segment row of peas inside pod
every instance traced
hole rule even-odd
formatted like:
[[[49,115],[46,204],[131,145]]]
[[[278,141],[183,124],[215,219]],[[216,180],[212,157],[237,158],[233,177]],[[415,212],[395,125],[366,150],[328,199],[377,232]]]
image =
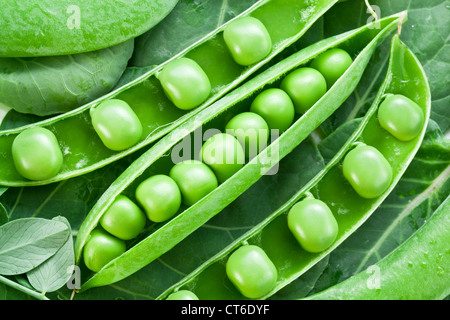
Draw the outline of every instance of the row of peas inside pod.
[[[52,178],[59,173],[63,165],[64,159],[63,152],[54,133],[49,129],[37,127],[33,127],[22,132],[15,138],[12,147],[12,153],[14,164],[20,175],[29,180],[43,180]],[[121,151],[132,147],[142,139],[143,128],[139,118],[127,102],[119,99],[109,99],[91,108],[90,113],[93,128],[105,146],[114,151]],[[211,92],[211,85],[207,75],[194,60],[187,58],[179,58],[168,63],[157,76],[168,99],[179,109],[188,110],[196,108],[208,98]],[[223,37],[227,47],[236,63],[245,66],[254,64],[262,60],[271,52],[272,42],[269,34],[263,23],[254,17],[242,17],[227,25],[223,32]]]
[[[334,242],[338,234],[338,223],[333,212],[327,203],[319,199],[315,199],[311,193],[307,192],[301,200],[293,205],[287,213],[287,227],[300,246],[307,252],[319,253],[330,247]],[[251,299],[257,299],[264,296],[270,292],[277,282],[278,272],[275,265],[261,247],[245,242],[230,254],[226,262],[226,276],[244,297]],[[355,142],[351,150],[346,153],[341,164],[342,175],[360,198],[373,199],[378,197],[388,189],[392,182],[393,173],[390,165],[381,152],[375,148],[360,142]],[[417,137],[423,129],[425,121],[425,116],[421,108],[412,100],[402,94],[387,94],[378,107],[377,117],[379,125],[397,140],[405,142],[410,141]],[[168,295],[166,300],[198,300],[197,294],[184,288]]]
[[[314,59],[309,66],[299,67],[287,75],[281,82],[279,88],[272,87],[262,90],[252,101],[248,110],[232,116],[225,124],[225,131],[213,135],[204,142],[199,153],[199,160],[190,159],[181,161],[171,167],[169,174],[154,174],[144,180],[136,187],[133,200],[123,194],[119,195],[101,217],[100,226],[92,232],[84,248],[83,253],[85,265],[96,273],[112,260],[125,252],[127,247],[126,241],[134,239],[146,228],[147,218],[152,224],[166,221],[179,213],[182,205],[191,206],[204,197],[237,172],[250,160],[266,147],[270,139],[278,137],[279,133],[287,130],[294,121],[296,116],[304,113],[319,100],[352,63],[352,58],[345,50],[334,48],[326,51]]]

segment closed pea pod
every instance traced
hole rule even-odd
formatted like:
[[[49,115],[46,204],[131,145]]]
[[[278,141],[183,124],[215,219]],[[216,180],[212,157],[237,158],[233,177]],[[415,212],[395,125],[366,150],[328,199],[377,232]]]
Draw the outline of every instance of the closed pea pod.
[[[379,125],[376,114],[385,94],[394,94],[412,92],[414,97],[420,97],[417,103],[428,120],[430,114],[431,98],[425,73],[418,60],[406,46],[399,40],[398,36],[394,36],[391,47],[389,67],[384,81],[369,110],[353,129],[352,133],[347,134],[348,138],[321,170],[288,201],[249,231],[237,238],[221,251],[206,261],[183,279],[161,294],[158,299],[162,299],[173,290],[184,289],[193,291],[201,299],[244,299],[226,283],[212,285],[220,280],[225,272],[221,266],[243,242],[260,247],[268,256],[278,271],[278,279],[272,290],[258,299],[266,299],[298,278],[324,258],[363,224],[386,198],[400,179],[419,148],[427,127],[427,120],[425,120],[418,139],[407,143],[398,140],[393,137]],[[342,174],[342,164],[347,153],[361,146],[362,141],[376,147],[390,163],[393,169],[391,182],[387,190],[375,198],[367,199],[357,195]],[[289,228],[288,218],[291,212],[297,211],[296,205],[306,200],[313,201],[309,193],[322,205],[325,204],[333,213],[338,227],[336,237],[330,236],[328,241],[315,252],[303,247],[297,239],[295,228]],[[317,238],[328,233],[318,230]],[[324,298],[331,297],[334,291],[323,295]],[[335,137],[330,137],[330,141],[335,141]],[[372,294],[376,296],[376,291],[372,290]],[[365,282],[359,282],[364,287]],[[342,131],[348,130],[342,127]]]
[[[115,282],[135,272],[169,250],[208,220],[218,213],[252,185],[277,162],[267,163],[273,153],[277,155],[276,161],[284,157],[299,144],[323,121],[332,114],[354,89],[376,45],[396,27],[397,17],[393,16],[381,21],[384,28],[373,38],[365,43],[355,42],[355,50],[361,51],[348,71],[349,76],[339,80],[331,91],[326,93],[322,99],[280,136],[241,168],[238,172],[209,192],[171,219],[130,248],[126,252],[90,278],[83,286],[82,290]],[[245,112],[258,92],[266,86],[279,85],[282,77],[294,69],[303,65],[322,52],[343,42],[351,40],[355,34],[365,33],[369,29],[365,26],[345,35],[329,38],[318,44],[304,49],[270,68],[201,112],[195,119],[191,119],[156,144],[138,159],[116,180],[95,205],[80,229],[76,245],[77,258],[81,256],[80,251],[88,234],[111,201],[121,192],[127,193],[132,192],[137,180],[142,180],[141,175],[155,172],[164,163],[165,170],[173,170],[167,168],[171,161],[170,157],[163,157],[184,141],[194,138],[200,122],[203,129],[213,127],[219,123],[225,127],[229,116]],[[130,265],[126,262],[144,256],[138,264]]]

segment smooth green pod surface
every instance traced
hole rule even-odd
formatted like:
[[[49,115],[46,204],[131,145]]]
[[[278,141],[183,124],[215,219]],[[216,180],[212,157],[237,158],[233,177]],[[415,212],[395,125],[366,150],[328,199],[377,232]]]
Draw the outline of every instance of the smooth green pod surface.
[[[256,18],[264,23],[272,40],[272,50],[264,59],[248,67],[240,65],[234,61],[222,37],[223,30],[230,21],[222,25],[169,60],[151,69],[140,77],[93,101],[69,112],[21,127],[0,131],[0,152],[6,156],[0,158],[0,165],[4,170],[0,170],[0,185],[13,186],[43,185],[67,179],[90,172],[122,158],[156,141],[197,114],[234,88],[288,46],[300,38],[320,16],[330,8],[338,0],[322,0],[318,2],[290,0],[260,0],[251,7],[239,15],[235,19],[251,16]],[[38,125],[51,130],[66,150],[63,167],[57,175],[49,179],[34,181],[26,180],[16,171],[10,154],[11,144],[15,136],[28,127]],[[89,110],[108,99],[119,99],[127,102],[139,119],[143,128],[141,139],[129,149],[116,151],[107,148],[96,134],[90,121]],[[199,106],[191,110],[180,110],[166,96],[157,76],[167,64],[181,58],[187,58],[196,62],[206,74],[211,84],[211,95]]]
[[[431,101],[430,90],[424,70],[417,59],[407,47],[399,40],[398,36],[394,36],[391,47],[389,67],[385,79],[365,116],[336,153],[314,177],[298,190],[294,196],[260,223],[233,241],[226,247],[194,270],[188,275],[161,294],[157,299],[162,299],[173,291],[183,289],[192,291],[201,299],[246,299],[243,295],[232,287],[228,282],[221,280],[226,273],[223,266],[230,254],[244,242],[262,248],[278,270],[278,279],[273,289],[260,299],[268,298],[309,270],[326,256],[361,226],[387,197],[400,179],[419,148],[427,127],[427,119],[418,137],[407,143],[400,141],[393,137],[379,125],[376,115],[377,109],[385,94],[404,94],[417,103],[428,119],[430,115]],[[338,228],[337,238],[328,249],[318,253],[309,252],[303,249],[288,228],[287,215],[296,203],[305,197],[308,193],[326,204],[334,212]],[[387,191],[375,199],[366,199],[358,196],[342,175],[341,165],[346,153],[363,141],[376,147],[389,162],[393,169],[393,180]]]
[[[108,189],[94,206],[80,228],[75,246],[77,260],[81,257],[82,249],[87,238],[108,206],[119,193],[128,194],[134,192],[135,185],[153,173],[170,171],[173,163],[167,155],[179,150],[178,146],[195,137],[201,123],[202,130],[213,128],[223,128],[230,117],[249,108],[251,100],[262,90],[279,83],[282,77],[294,69],[303,65],[319,54],[344,42],[351,44],[349,48],[359,53],[354,62],[347,72],[348,77],[343,77],[337,81],[333,89],[326,93],[319,102],[300,118],[287,130],[232,176],[193,205],[183,209],[177,216],[171,219],[130,248],[122,255],[112,261],[92,277],[82,286],[82,290],[113,283],[130,275],[153,261],[176,245],[218,213],[239,196],[296,147],[323,121],[329,117],[347,98],[354,90],[375,48],[398,25],[398,15],[379,20],[383,28],[374,33],[365,26],[341,35],[329,38],[306,48],[287,58],[263,72],[181,125],[178,129],[173,131],[157,143],[128,167]]]
[[[4,33],[0,40],[0,57],[24,57],[64,55],[92,51],[109,47],[132,39],[148,30],[164,18],[174,7],[178,1],[174,0],[157,1],[133,0],[124,0],[119,7],[115,2],[104,1],[94,2],[79,0],[74,0],[69,3],[46,0],[40,0],[38,4],[34,1],[5,2],[2,7],[0,23],[0,28]]]

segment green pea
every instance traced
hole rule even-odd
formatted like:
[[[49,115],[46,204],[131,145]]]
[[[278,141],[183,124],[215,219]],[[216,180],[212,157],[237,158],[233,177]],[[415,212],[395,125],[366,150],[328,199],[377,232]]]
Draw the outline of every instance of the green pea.
[[[276,267],[264,251],[259,247],[255,245],[243,245],[231,254],[226,263],[226,274],[235,287],[246,297],[252,299],[256,299],[261,297],[270,292],[277,282],[278,274]]]
[[[192,291],[186,290],[180,290],[178,291],[173,293],[168,296],[166,300],[199,300],[197,296]]]
[[[278,88],[271,88],[265,90],[258,94],[251,104],[250,111],[259,114],[267,123],[271,130],[278,130],[281,132],[285,131],[293,123],[295,115],[295,107],[289,95],[284,91]]]
[[[425,120],[423,112],[419,106],[413,101],[402,95],[389,95],[380,105],[378,111],[378,119],[381,127],[383,128],[396,138],[402,141],[408,141],[414,139],[421,131]]]
[[[272,44],[271,37],[263,23],[259,20],[253,17],[243,17],[230,22],[224,29],[223,36],[226,44],[234,60],[239,64],[245,66],[251,65],[260,61],[266,57],[271,52]]]
[[[169,176],[160,174],[152,176],[140,183],[135,192],[135,195],[138,202],[144,209],[149,219],[155,222],[161,222],[167,220],[176,214],[181,205],[181,194],[176,182]]]
[[[360,145],[349,151],[345,157],[343,163],[343,174],[353,188],[361,197],[369,199],[378,197],[391,185],[393,174],[392,169],[389,163],[377,149],[371,146],[364,145]]]
[[[269,137],[269,127],[266,121],[259,115],[253,112],[243,112],[233,117],[225,126],[226,132],[236,137],[243,147],[247,158],[252,158],[258,154],[262,150],[266,147]]]
[[[92,232],[89,239],[85,245],[83,252],[84,262],[87,267],[92,271],[97,272],[105,266],[105,265],[125,252],[126,248],[125,242],[115,237],[103,230],[97,229]]]
[[[119,195],[103,215],[100,221],[101,226],[107,231],[116,237],[123,240],[129,240],[137,237],[144,228],[147,220],[143,211],[132,201],[127,197],[123,195]]]
[[[245,161],[245,153],[239,141],[232,135],[225,133],[221,133],[213,136],[204,143],[200,152],[200,159],[210,167],[214,172],[219,182],[223,182],[236,173],[237,171],[241,169]]]
[[[190,110],[197,107],[207,99],[211,91],[211,85],[208,76],[200,66],[194,60],[187,58],[179,58],[168,63],[162,70],[158,76],[166,96],[172,101],[177,108],[184,110]]]
[[[341,77],[353,62],[351,56],[344,50],[337,48],[333,48],[323,53],[313,60],[311,67],[317,70],[325,77],[327,84],[328,88],[331,88],[336,81]]]
[[[336,239],[338,232],[338,224],[333,214],[327,205],[323,201],[316,199],[309,199],[307,198],[295,204],[290,210],[288,214],[288,227],[303,249],[309,252],[316,253],[320,252],[330,247]]]
[[[173,166],[169,174],[172,179],[176,182],[181,192],[183,202],[189,206],[194,204],[216,188],[218,187],[218,181],[213,171],[205,164],[197,160],[185,160]]]
[[[327,85],[324,76],[319,72],[312,68],[304,67],[295,70],[288,74],[281,82],[280,87],[283,90],[289,95],[293,102],[297,113],[302,114],[306,113],[327,91]]]
[[[56,137],[50,130],[38,127],[34,127],[22,131],[14,140],[12,144],[12,155],[14,164],[18,172],[24,177],[31,180],[42,180],[51,178],[60,172],[63,164],[63,155]]]
[[[111,99],[102,102],[90,111],[92,125],[105,146],[110,149],[116,151],[126,150],[136,144],[141,138],[143,129],[139,119],[127,102],[117,99]]]

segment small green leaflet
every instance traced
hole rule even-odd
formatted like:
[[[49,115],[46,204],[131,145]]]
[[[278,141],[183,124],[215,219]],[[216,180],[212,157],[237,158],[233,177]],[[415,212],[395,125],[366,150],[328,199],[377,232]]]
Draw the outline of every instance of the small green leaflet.
[[[39,218],[24,218],[11,221],[1,226],[0,227],[0,275],[15,275],[25,273],[33,269],[52,256],[57,252],[66,241],[70,234],[70,230],[64,222]]]
[[[43,293],[56,291],[64,285],[71,277],[70,268],[75,265],[75,259],[73,245],[73,240],[71,236],[69,236],[63,246],[50,258],[34,269],[33,269],[27,273],[28,280],[35,289]],[[66,224],[70,232],[70,224],[66,218],[59,216],[53,219],[53,220],[62,222]]]

